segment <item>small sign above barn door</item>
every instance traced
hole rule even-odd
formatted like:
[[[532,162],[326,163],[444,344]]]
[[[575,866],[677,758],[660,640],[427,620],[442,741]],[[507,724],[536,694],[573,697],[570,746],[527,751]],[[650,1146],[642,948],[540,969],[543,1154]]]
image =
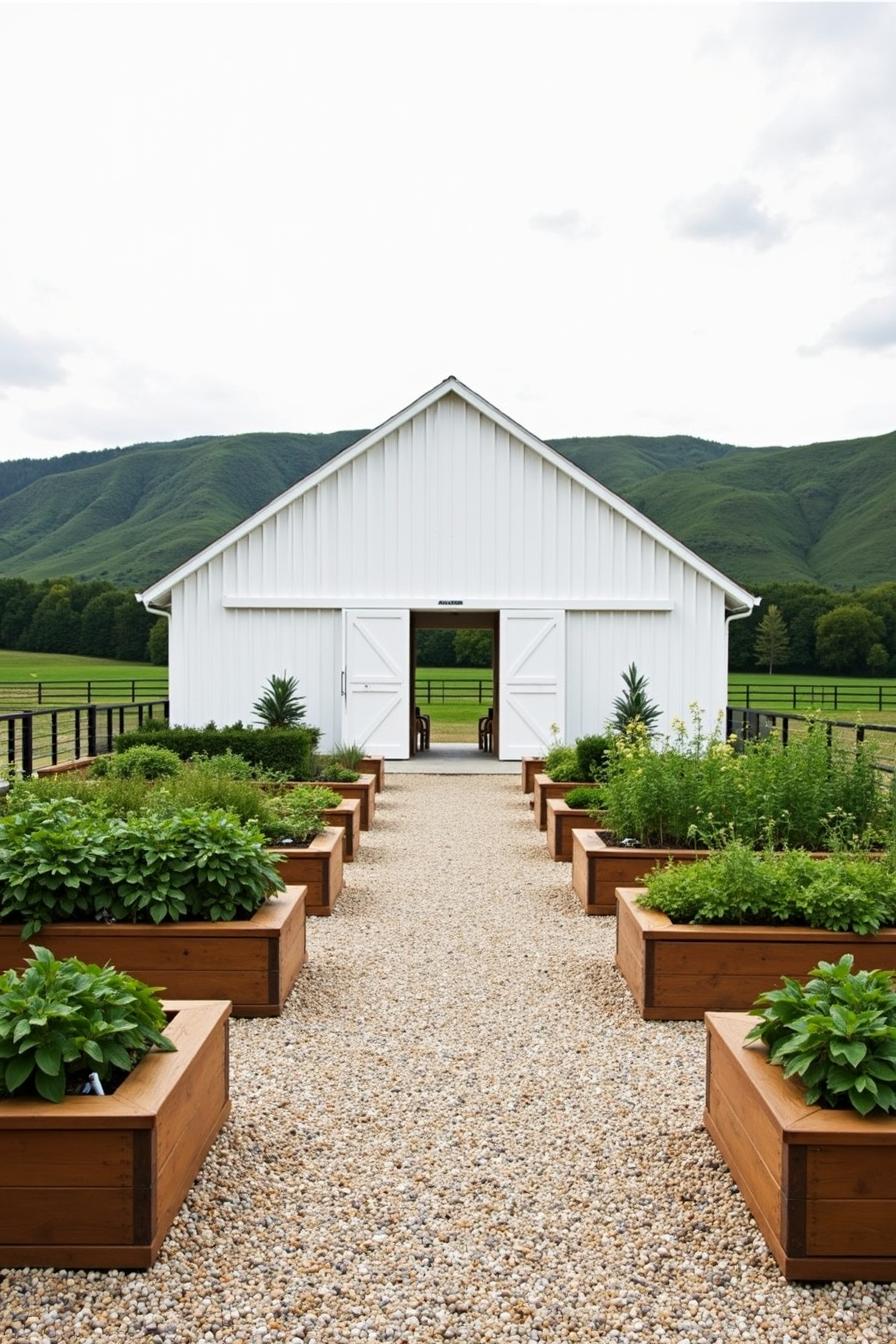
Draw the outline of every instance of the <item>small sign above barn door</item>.
[[[359,744],[369,753],[393,759],[406,759],[409,753],[410,693],[410,615],[408,610],[378,609],[345,610],[343,687],[344,703],[344,736],[346,741]]]
[[[565,707],[565,611],[557,609],[509,609],[500,612],[499,754],[501,759],[519,759],[527,755],[542,755],[549,747],[554,731],[563,736]]]

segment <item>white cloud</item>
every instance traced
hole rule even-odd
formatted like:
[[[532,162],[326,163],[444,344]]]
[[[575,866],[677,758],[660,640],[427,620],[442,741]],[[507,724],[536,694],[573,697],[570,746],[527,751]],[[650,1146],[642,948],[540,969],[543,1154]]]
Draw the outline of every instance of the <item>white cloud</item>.
[[[535,213],[530,220],[531,228],[571,241],[594,238],[600,233],[596,223],[588,219],[579,209],[567,209],[552,213]]]
[[[820,348],[840,346],[867,351],[877,352],[896,346],[896,292],[888,295],[871,299],[860,305],[836,322],[820,343]]]
[[[0,390],[12,388],[47,388],[62,382],[66,376],[62,360],[64,348],[57,340],[28,336],[0,317]]]
[[[693,197],[673,203],[668,214],[674,231],[681,236],[697,240],[722,241],[748,241],[761,250],[783,240],[787,234],[785,222],[780,217],[771,215],[763,205],[759,188],[747,181],[741,180],[726,184],[718,184]]]

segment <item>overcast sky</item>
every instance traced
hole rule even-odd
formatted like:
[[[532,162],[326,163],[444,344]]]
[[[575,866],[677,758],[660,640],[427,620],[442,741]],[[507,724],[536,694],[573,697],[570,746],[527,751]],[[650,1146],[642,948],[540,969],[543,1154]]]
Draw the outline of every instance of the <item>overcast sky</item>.
[[[0,6],[0,131],[3,205],[0,211],[0,457],[42,455],[203,433],[371,427],[452,372],[540,436],[685,433],[740,443],[797,443],[896,429],[896,6],[853,3],[677,6],[521,4],[132,5]]]

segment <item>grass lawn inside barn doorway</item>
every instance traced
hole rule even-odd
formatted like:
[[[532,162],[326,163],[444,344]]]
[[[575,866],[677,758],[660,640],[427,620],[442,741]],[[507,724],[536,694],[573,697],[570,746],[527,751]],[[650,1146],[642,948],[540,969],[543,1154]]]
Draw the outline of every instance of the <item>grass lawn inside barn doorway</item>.
[[[431,744],[462,743],[477,747],[479,721],[495,704],[497,681],[498,633],[497,613],[442,613],[421,612],[413,614],[414,625],[412,638],[414,703],[423,715],[430,715]],[[471,665],[452,665],[434,661],[431,654],[439,652],[438,636],[459,636],[457,654],[471,658]],[[493,747],[497,751],[497,732]]]

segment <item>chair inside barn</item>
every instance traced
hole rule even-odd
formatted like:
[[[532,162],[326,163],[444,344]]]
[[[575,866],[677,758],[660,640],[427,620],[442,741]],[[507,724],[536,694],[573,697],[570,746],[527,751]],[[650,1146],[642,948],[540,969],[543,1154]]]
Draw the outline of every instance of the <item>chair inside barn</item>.
[[[415,705],[416,729],[416,751],[428,750],[430,746],[431,726],[431,719],[430,715],[421,713],[420,707]]]
[[[494,707],[490,706],[486,715],[480,717],[478,724],[479,746],[480,751],[491,753],[493,749]]]

